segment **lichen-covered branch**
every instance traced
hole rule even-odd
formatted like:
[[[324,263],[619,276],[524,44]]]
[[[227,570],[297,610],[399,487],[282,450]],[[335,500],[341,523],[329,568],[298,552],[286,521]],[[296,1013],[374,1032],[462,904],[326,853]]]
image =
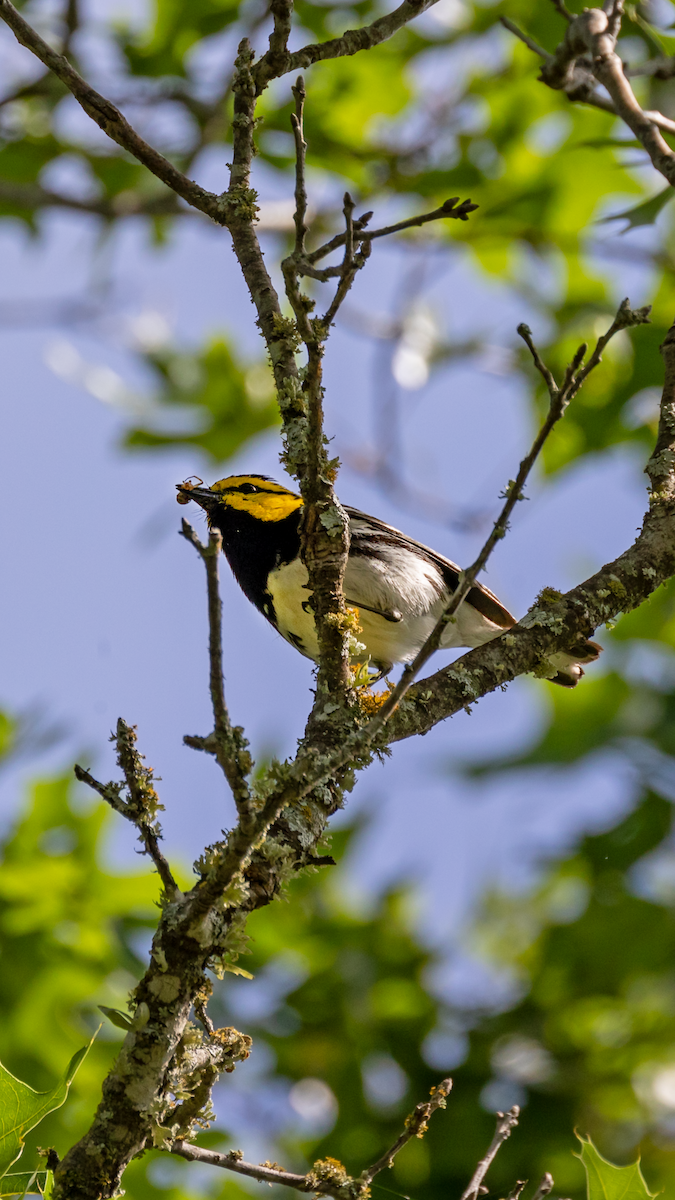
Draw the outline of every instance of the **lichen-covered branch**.
[[[137,827],[144,853],[151,857],[162,882],[167,900],[174,901],[181,894],[167,861],[159,848],[159,841],[162,835],[157,815],[163,808],[155,789],[152,768],[145,767],[143,757],[136,749],[136,730],[120,718],[117,723],[116,733],[110,739],[116,743],[118,764],[124,773],[124,784],[111,783],[102,785],[85,769],[78,764],[73,768],[76,778],[93,789],[116,811]]]
[[[342,587],[349,549],[349,522],[333,488],[338,462],[327,457],[323,413],[323,352],[330,325],[310,315],[314,303],[299,287],[299,263],[303,261],[305,251],[307,196],[305,180],[306,143],[304,139],[303,117],[305,97],[304,79],[300,75],[293,90],[296,107],[291,119],[296,149],[295,221],[296,234],[294,251],[282,263],[286,294],[294,312],[298,338],[305,347],[307,358],[302,388],[306,417],[303,440],[286,458],[289,467],[299,478],[304,504],[301,531],[301,554],[308,573],[309,602],[313,610],[320,650],[320,661],[315,702],[309,723],[322,743],[329,731],[323,720],[327,703],[334,708],[344,708],[350,689],[350,627]]]
[[[429,1120],[436,1110],[445,1108],[447,1099],[452,1087],[452,1082],[451,1078],[446,1078],[439,1084],[431,1089],[431,1098],[427,1101],[419,1103],[406,1119],[404,1129],[390,1149],[373,1164],[364,1170],[359,1178],[360,1183],[369,1185],[376,1176],[384,1170],[391,1168],[397,1155],[412,1138],[422,1138],[427,1130]]]
[[[427,1131],[429,1120],[438,1109],[444,1109],[452,1086],[452,1079],[445,1079],[431,1090],[430,1099],[418,1104],[405,1121],[403,1131],[392,1146],[382,1157],[356,1177],[350,1177],[342,1166],[335,1159],[319,1160],[306,1175],[288,1172],[276,1164],[254,1164],[245,1162],[240,1151],[221,1153],[176,1141],[171,1145],[171,1152],[192,1161],[197,1161],[237,1173],[262,1182],[280,1184],[301,1192],[334,1197],[338,1200],[366,1200],[371,1182],[378,1174],[392,1166],[397,1154],[413,1138],[422,1138]]]

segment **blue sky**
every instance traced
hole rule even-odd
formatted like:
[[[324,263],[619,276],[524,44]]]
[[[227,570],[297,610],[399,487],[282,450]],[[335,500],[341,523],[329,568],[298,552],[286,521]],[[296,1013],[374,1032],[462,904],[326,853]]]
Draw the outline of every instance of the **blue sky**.
[[[140,221],[128,220],[93,260],[98,228],[88,217],[50,214],[37,238],[10,221],[0,228],[0,348],[4,397],[3,475],[7,508],[1,536],[4,571],[0,703],[13,712],[39,710],[62,730],[51,750],[8,766],[0,782],[0,819],[9,822],[34,774],[69,768],[76,757],[104,778],[114,773],[108,735],[119,714],[138,726],[140,747],[161,778],[167,850],[187,863],[233,819],[233,808],[212,761],[182,746],[183,734],[209,731],[204,582],[198,557],[176,534],[183,514],[203,530],[199,512],[176,508],[174,483],[195,472],[211,480],[240,468],[280,476],[277,435],[265,435],[219,472],[187,449],[160,455],[119,450],[126,414],[49,369],[66,342],[87,364],[113,369],[133,390],[146,387],[129,346],[140,317],[158,313],[186,348],[215,330],[229,329],[244,357],[262,357],[254,316],[225,233],[199,220],[185,220],[163,248],[152,247]],[[361,895],[405,874],[420,882],[420,919],[428,934],[450,948],[484,885],[500,881],[525,887],[539,857],[610,821],[629,801],[633,781],[619,761],[607,758],[560,778],[538,772],[488,783],[466,782],[455,771],[460,762],[526,745],[547,720],[551,684],[522,680],[416,742],[395,747],[391,760],[364,773],[346,810],[370,818],[351,865],[351,886]],[[441,369],[419,390],[399,389],[402,435],[409,479],[453,505],[494,513],[498,496],[532,437],[524,392],[517,375],[486,370],[483,359]],[[514,613],[522,615],[542,585],[566,588],[626,547],[642,515],[646,493],[638,462],[622,453],[580,466],[544,488],[535,481],[485,579]],[[246,727],[257,754],[291,754],[311,701],[312,667],[272,631],[237,590],[223,562],[226,685],[233,718]],[[390,385],[389,364],[379,344],[359,333],[364,321],[394,312],[411,268],[410,250],[380,247],[352,293],[350,320],[337,326],[326,360],[327,430],[347,464],[367,452],[373,437],[374,396]],[[495,347],[509,348],[521,319],[542,331],[539,315],[496,281],[478,275],[460,251],[434,250],[423,300],[445,336],[483,336]],[[342,498],[391,522],[463,564],[470,561],[487,529],[462,533],[398,507],[359,472],[346,466],[338,484]],[[20,301],[88,295],[93,263],[111,282],[112,305],[100,319],[55,327],[22,324]],[[641,304],[648,281],[634,270],[617,269],[617,295]],[[109,854],[128,863],[134,851],[133,832],[120,821]],[[279,199],[279,180],[270,175],[260,178],[262,199]],[[275,240],[266,238],[267,261],[274,261]]]

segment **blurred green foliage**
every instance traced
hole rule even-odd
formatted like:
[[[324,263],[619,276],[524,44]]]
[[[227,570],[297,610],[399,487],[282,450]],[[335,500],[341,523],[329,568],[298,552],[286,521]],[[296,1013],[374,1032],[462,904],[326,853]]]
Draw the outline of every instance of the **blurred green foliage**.
[[[280,423],[271,369],[262,363],[244,367],[224,337],[212,339],[197,353],[181,352],[167,346],[144,354],[145,363],[154,373],[158,386],[153,398],[158,410],[158,420],[150,427],[146,425],[131,429],[124,440],[128,448],[160,448],[186,444],[199,449],[212,461],[222,462],[232,457],[248,439]],[[162,429],[162,418],[170,407],[188,410],[189,417],[198,421],[197,429],[189,432]]]
[[[346,907],[338,867],[296,880],[288,903],[255,912],[250,923],[252,981],[230,978],[216,984],[209,1011],[217,1024],[233,1024],[254,1035],[253,1058],[219,1087],[220,1125],[201,1137],[206,1145],[249,1148],[252,1143],[293,1169],[330,1153],[355,1172],[380,1155],[399,1133],[406,1113],[449,1070],[455,1081],[447,1112],[437,1114],[424,1141],[412,1140],[375,1193],[432,1197],[460,1193],[492,1134],[494,1108],[517,1102],[524,1104],[520,1127],[503,1148],[490,1174],[491,1191],[504,1194],[516,1178],[536,1179],[550,1169],[558,1191],[580,1199],[585,1186],[572,1129],[591,1135],[603,1154],[620,1163],[634,1161],[639,1144],[650,1188],[675,1187],[675,857],[671,851],[671,803],[650,789],[618,827],[586,839],[569,858],[550,865],[536,891],[524,897],[496,896],[488,903],[470,944],[516,980],[520,999],[509,1010],[494,1014],[455,1010],[429,990],[436,957],[416,939],[407,891],[394,889],[367,911]],[[82,1045],[100,1020],[98,1004],[121,1008],[141,969],[158,886],[150,871],[115,875],[100,861],[111,816],[99,805],[83,808],[81,794],[62,779],[35,786],[27,809],[4,843],[0,868],[0,1058],[13,1073],[40,1089],[52,1085],[71,1049]],[[26,1170],[39,1166],[34,1147],[53,1144],[61,1153],[86,1126],[121,1033],[107,1021],[74,1082],[69,1102],[27,1138]],[[181,1198],[219,1191],[239,1200],[245,1194],[238,1182],[217,1178],[207,1185],[192,1165],[152,1152],[124,1175],[127,1196]],[[334,836],[333,852],[343,858],[352,834]],[[660,891],[644,881],[662,856]]]
[[[616,300],[602,260],[640,262],[653,271],[654,327],[615,340],[603,366],[583,391],[545,451],[545,469],[554,472],[584,454],[631,441],[644,449],[652,435],[653,409],[644,393],[659,383],[658,347],[673,311],[673,209],[643,150],[607,113],[574,104],[537,81],[537,58],[498,23],[506,14],[551,51],[563,35],[564,22],[551,3],[505,0],[489,4],[444,0],[372,52],[313,65],[307,72],[308,99],[305,122],[311,179],[328,181],[336,191],[347,184],[365,207],[395,206],[401,215],[436,205],[450,195],[470,196],[481,206],[466,224],[451,221],[407,235],[464,244],[477,270],[515,290],[546,319],[543,345],[559,372],[579,342],[606,328]],[[219,163],[226,186],[230,138],[232,64],[238,39],[247,34],[260,54],[266,48],[270,22],[263,0],[204,0],[186,5],[156,0],[145,19],[127,25],[118,17],[107,25],[81,11],[77,27],[66,34],[65,15],[50,14],[52,37],[67,36],[69,56],[96,82],[97,66],[90,36],[105,44],[115,71],[106,83],[140,129],[186,172],[199,180],[204,162]],[[73,105],[58,81],[36,70],[26,51],[25,70],[7,90],[0,108],[0,215],[17,217],[36,229],[40,211],[57,202],[98,214],[103,231],[140,214],[161,237],[187,213],[155,178],[81,121],[63,121],[62,114]],[[271,403],[250,403],[237,363],[222,345],[185,353],[204,371],[203,385],[160,388],[159,404],[195,406],[201,419],[198,432],[140,426],[129,432],[129,443],[150,450],[186,442],[219,462],[275,420]],[[292,195],[291,78],[283,78],[261,96],[257,162],[286,175],[288,200]],[[300,0],[295,7],[294,44],[324,40],[380,16],[377,0],[362,0],[349,6]],[[666,9],[643,4],[628,8],[620,50],[633,65],[673,46]],[[633,83],[645,107],[675,112],[675,80],[645,75]],[[635,245],[610,236],[627,221],[598,225],[610,214],[627,214],[628,225],[651,224],[663,209],[657,241]],[[544,401],[527,356],[519,347],[516,362],[531,387],[536,408]],[[323,236],[341,218],[329,208],[316,212],[313,236]],[[290,212],[285,226],[271,225],[282,253],[291,230]],[[160,356],[154,364],[160,371],[172,365]]]

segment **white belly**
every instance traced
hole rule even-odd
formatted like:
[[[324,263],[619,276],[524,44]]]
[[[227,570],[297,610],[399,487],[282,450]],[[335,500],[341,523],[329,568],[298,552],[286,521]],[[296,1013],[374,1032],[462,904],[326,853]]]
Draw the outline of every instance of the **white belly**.
[[[362,658],[379,665],[411,661],[433,629],[449,598],[446,590],[439,596],[438,580],[429,566],[415,556],[398,578],[392,575],[391,564],[384,565],[373,559],[350,559],[343,588],[348,602],[358,609],[362,633],[357,636],[367,649]],[[275,569],[268,578],[268,590],[272,598],[279,633],[306,656],[318,662],[319,651],[313,614],[302,607],[309,599],[307,570],[298,558],[293,562]],[[475,647],[501,634],[503,630],[465,602],[460,607],[454,621],[447,626],[442,641],[442,648]],[[401,612],[402,619],[394,622],[358,604],[388,612]]]

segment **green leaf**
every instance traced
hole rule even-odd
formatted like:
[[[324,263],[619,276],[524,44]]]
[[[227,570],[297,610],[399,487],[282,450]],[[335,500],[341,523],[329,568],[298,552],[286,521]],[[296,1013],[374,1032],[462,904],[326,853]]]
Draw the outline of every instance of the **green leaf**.
[[[128,1014],[123,1013],[121,1010],[103,1005],[98,1005],[99,1011],[115,1026],[126,1031],[132,1029],[132,1021]]]
[[[30,1194],[45,1194],[51,1172],[43,1171],[35,1171],[33,1172],[9,1173],[3,1176],[0,1182],[0,1197]]]
[[[629,1166],[618,1167],[610,1163],[600,1155],[591,1140],[578,1136],[582,1146],[580,1157],[586,1170],[588,1194],[588,1200],[648,1200],[656,1194],[649,1191],[639,1166],[639,1160]]]
[[[279,413],[271,370],[265,363],[243,364],[225,337],[214,337],[196,354],[182,353],[171,348],[147,354],[144,359],[156,375],[160,387],[154,398],[159,410],[157,420],[151,427],[139,427],[127,432],[125,446],[157,449],[182,445],[200,448],[215,462],[222,463],[232,456],[252,437],[279,424]],[[179,432],[163,426],[165,417],[177,406],[197,419],[198,430]]]
[[[597,223],[603,224],[620,219],[626,219],[628,223],[621,232],[625,233],[630,229],[653,224],[666,204],[675,196],[675,191],[668,185],[664,190],[633,208],[600,219]]]
[[[228,964],[223,964],[225,971],[234,975],[243,977],[249,980],[253,980],[256,977],[251,973],[236,965],[227,963]]]
[[[47,1115],[63,1105],[67,1097],[70,1085],[96,1037],[95,1033],[90,1042],[73,1056],[62,1079],[54,1089],[44,1093],[36,1092],[28,1085],[17,1079],[0,1063],[0,1178],[5,1175],[9,1168],[20,1156],[23,1150],[23,1137]]]

